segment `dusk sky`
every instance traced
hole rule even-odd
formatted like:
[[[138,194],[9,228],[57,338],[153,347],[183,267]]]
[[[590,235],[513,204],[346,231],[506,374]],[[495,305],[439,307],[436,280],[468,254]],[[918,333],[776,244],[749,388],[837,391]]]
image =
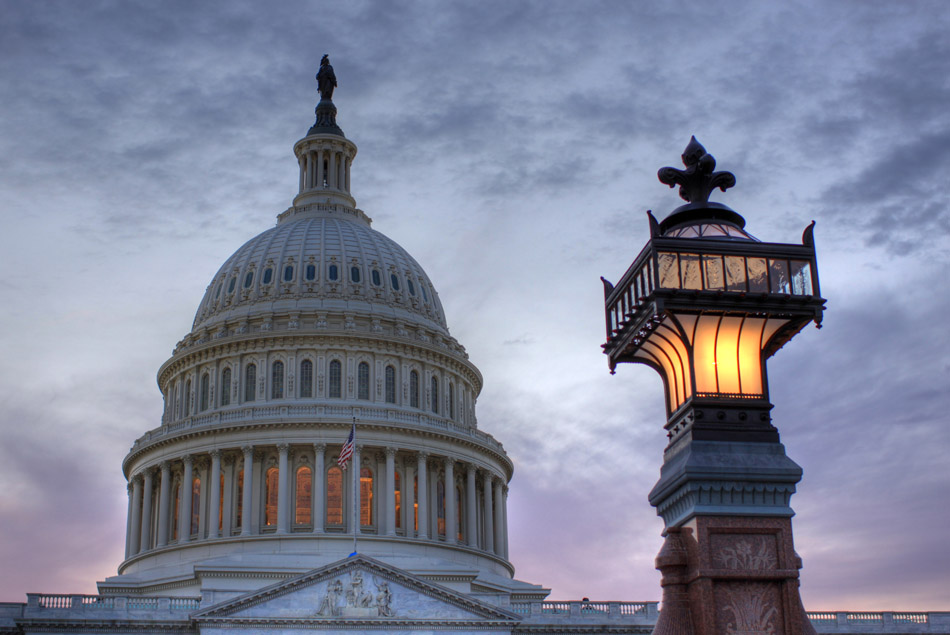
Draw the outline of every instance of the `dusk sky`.
[[[455,2],[80,2],[8,1],[0,4],[0,360],[0,601],[25,601],[26,592],[95,593],[95,582],[115,573],[124,553],[126,484],[119,465],[135,438],[160,424],[162,402],[154,374],[190,328],[198,303],[220,264],[245,241],[272,226],[297,192],[298,167],[291,148],[313,124],[318,60],[328,52],[338,78],[338,123],[358,147],[351,187],[358,206],[420,262],[439,292],[450,327],[486,380],[477,405],[478,426],[503,442],[516,467],[509,498],[510,555],[519,579],[552,588],[551,599],[658,601],[661,592],[654,562],[663,525],[646,498],[659,473],[665,442],[663,392],[660,376],[645,366],[623,366],[611,377],[600,346],[604,338],[602,275],[616,282],[648,239],[647,209],[662,218],[683,201],[655,177],[658,167],[675,165],[693,133],[739,183],[712,197],[746,216],[748,230],[763,241],[796,242],[814,218],[822,296],[829,300],[822,330],[809,326],[768,363],[774,417],[789,456],[805,469],[793,504],[796,551],[803,557],[802,596],[807,610],[950,610],[950,204],[950,2],[532,2],[506,1]]]

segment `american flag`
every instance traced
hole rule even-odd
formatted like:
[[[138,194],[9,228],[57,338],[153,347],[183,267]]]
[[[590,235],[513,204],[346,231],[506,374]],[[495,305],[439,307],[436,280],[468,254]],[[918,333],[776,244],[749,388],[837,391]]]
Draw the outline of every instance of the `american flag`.
[[[348,439],[343,445],[338,460],[338,465],[345,471],[347,467],[347,464],[352,457],[354,451],[355,437],[355,419],[354,421]]]

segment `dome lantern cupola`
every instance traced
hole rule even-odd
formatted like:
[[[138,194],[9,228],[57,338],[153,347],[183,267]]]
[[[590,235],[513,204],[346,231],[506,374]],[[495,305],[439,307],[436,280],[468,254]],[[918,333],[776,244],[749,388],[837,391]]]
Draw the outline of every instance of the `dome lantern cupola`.
[[[324,55],[316,78],[321,99],[315,110],[316,119],[306,136],[295,144],[294,151],[300,170],[299,191],[294,200],[294,206],[302,206],[315,203],[328,204],[340,203],[349,207],[355,207],[355,200],[350,193],[350,169],[357,150],[356,145],[345,137],[343,132],[336,122],[337,109],[332,101],[332,93],[337,84],[335,74],[329,62],[328,55]]]

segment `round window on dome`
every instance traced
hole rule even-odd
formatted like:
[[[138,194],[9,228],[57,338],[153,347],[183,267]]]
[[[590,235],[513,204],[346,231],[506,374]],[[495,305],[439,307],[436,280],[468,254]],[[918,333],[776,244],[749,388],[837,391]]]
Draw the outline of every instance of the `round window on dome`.
[[[391,274],[391,283],[393,290],[398,291],[399,291],[399,280],[396,274]]]
[[[291,264],[287,266],[285,266],[283,278],[284,282],[292,282],[294,273],[294,268]]]
[[[371,274],[372,283],[376,286],[381,286],[381,275],[379,271],[374,269]]]
[[[410,294],[410,295],[415,296],[416,294],[414,285],[411,279],[407,279],[407,287]]]
[[[253,279],[253,272],[248,272],[245,277],[244,281],[244,285],[243,285],[245,289],[250,287],[252,283]]]
[[[309,264],[311,265],[307,265],[305,273],[306,280],[311,281],[315,280],[316,274],[316,269],[315,265]]]
[[[232,277],[230,280],[228,287],[228,293],[232,293],[234,290],[236,283],[236,277]]]
[[[266,268],[263,274],[262,283],[266,285],[271,283],[273,274],[273,268]]]
[[[360,270],[357,266],[353,266],[350,271],[351,275],[351,281],[358,284],[361,280],[361,275]]]
[[[334,264],[330,264],[328,268],[328,278],[331,280],[337,280],[339,275],[338,270],[338,266]]]

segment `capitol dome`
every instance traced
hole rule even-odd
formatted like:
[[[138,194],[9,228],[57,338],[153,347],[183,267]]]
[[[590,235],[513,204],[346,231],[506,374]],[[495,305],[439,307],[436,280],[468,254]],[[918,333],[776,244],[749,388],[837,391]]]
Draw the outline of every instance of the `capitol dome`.
[[[501,443],[478,428],[474,409],[483,379],[461,345],[449,334],[440,298],[424,270],[400,245],[371,227],[370,218],[357,207],[350,191],[350,171],[357,149],[336,124],[336,108],[326,94],[316,109],[317,122],[293,148],[299,169],[299,189],[291,207],[277,216],[277,224],[245,243],[217,270],[198,307],[192,327],[157,373],[165,404],[161,424],[138,438],[123,462],[129,492],[126,555],[117,575],[98,584],[102,594],[201,596],[217,602],[344,559],[356,552],[463,592],[522,598],[543,597],[542,588],[515,580],[508,557],[507,486],[514,468]]]

